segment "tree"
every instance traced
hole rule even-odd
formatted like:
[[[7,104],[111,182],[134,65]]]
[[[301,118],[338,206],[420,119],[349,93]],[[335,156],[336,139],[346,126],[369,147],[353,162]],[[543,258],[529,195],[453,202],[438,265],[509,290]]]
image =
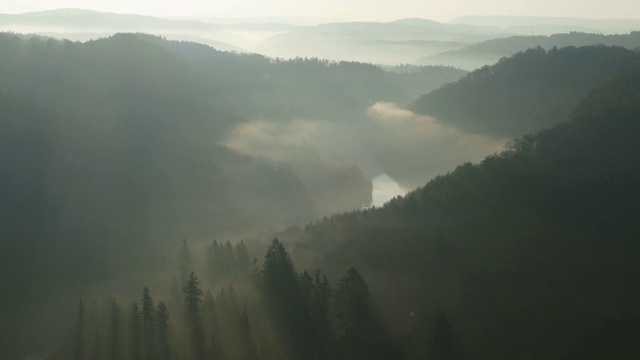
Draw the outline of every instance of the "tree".
[[[165,304],[161,301],[158,305],[156,315],[157,338],[158,344],[158,360],[170,360],[170,350],[168,337],[169,317],[169,313],[167,308]]]
[[[98,327],[96,327],[95,330],[93,338],[93,342],[91,348],[93,352],[92,356],[91,357],[92,360],[99,360],[101,359],[102,349],[102,344],[100,331]]]
[[[428,348],[429,359],[436,360],[449,360],[453,359],[454,350],[453,337],[450,323],[446,315],[438,309],[435,314],[434,321]]]
[[[120,310],[116,301],[111,299],[110,310],[110,335],[109,352],[111,360],[118,360],[121,358],[120,349]]]
[[[183,284],[185,282],[189,272],[192,265],[192,255],[187,241],[184,238],[179,248],[177,256],[177,260],[180,272],[180,279]]]
[[[131,308],[131,355],[134,360],[141,360],[141,336],[140,313],[139,309],[138,304],[134,301]]]
[[[224,271],[225,275],[235,274],[235,258],[234,249],[230,242],[227,240],[224,245],[223,252],[222,250],[223,256]]]
[[[214,360],[224,360],[225,358],[225,353],[224,353],[222,345],[219,340],[214,331],[211,335],[211,340],[209,344],[209,346],[207,350],[208,358]]]
[[[239,348],[241,352],[239,357],[242,359],[255,359],[257,355],[256,354],[256,350],[250,323],[245,306],[240,316],[240,335],[238,338],[239,344]]]
[[[152,297],[148,288],[144,286],[142,297],[142,322],[144,342],[144,346],[145,358],[148,360],[153,360],[157,358],[155,351],[156,346],[155,343],[155,327],[154,320],[155,310]]]
[[[235,262],[237,267],[237,271],[240,275],[244,275],[248,272],[250,264],[250,256],[244,241],[241,241],[235,245],[235,257],[236,261]]]
[[[340,281],[335,294],[335,307],[342,335],[340,341],[344,352],[348,359],[383,359],[392,358],[397,359],[402,357],[396,346],[389,341],[389,336],[375,319],[371,307],[371,301],[368,287],[363,277],[355,268],[351,267]]]
[[[273,316],[276,320],[280,330],[291,342],[292,349],[297,357],[306,359],[317,358],[322,351],[321,347],[317,341],[317,330],[305,299],[304,292],[289,255],[280,241],[275,238],[266,253],[261,277],[261,286]]]
[[[370,305],[370,295],[365,280],[355,268],[351,267],[340,281],[335,294],[335,306],[340,329],[344,331],[345,335],[352,336],[359,336],[367,333],[371,324],[372,320]]]
[[[202,300],[203,293],[199,286],[200,282],[194,272],[192,270],[187,278],[185,286],[183,288],[184,298],[184,302],[186,313],[187,322],[189,327],[192,343],[193,355],[196,360],[204,359],[206,355],[206,349],[202,324],[202,320],[200,312],[200,304]]]
[[[74,355],[74,360],[82,360],[84,357],[84,311],[84,306],[82,298],[80,298],[78,306],[75,332]]]
[[[324,276],[319,269],[313,272],[313,282],[310,295],[309,304],[312,316],[318,330],[319,339],[317,340],[322,344],[321,346],[330,358],[334,358],[338,355],[334,353],[336,348],[336,342],[335,335],[333,331],[331,321],[329,317],[330,301],[333,293],[325,275]]]

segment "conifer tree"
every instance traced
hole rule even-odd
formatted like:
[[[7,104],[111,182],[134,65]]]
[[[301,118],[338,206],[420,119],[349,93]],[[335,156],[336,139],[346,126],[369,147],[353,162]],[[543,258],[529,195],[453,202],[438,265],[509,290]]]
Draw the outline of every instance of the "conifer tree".
[[[155,327],[154,320],[155,310],[152,297],[148,288],[144,286],[142,297],[142,323],[144,342],[143,340],[145,356],[146,360],[152,360],[156,359],[155,348],[156,348],[155,341]]]
[[[370,295],[365,281],[358,271],[352,266],[340,281],[335,294],[335,307],[339,323],[339,327],[342,332],[340,341],[348,359],[370,359],[374,357],[375,353],[373,346],[376,341],[376,327],[371,313],[370,304]]]
[[[76,325],[75,329],[74,350],[74,360],[84,360],[84,328],[85,324],[84,313],[84,306],[82,298],[80,298],[78,306],[77,315]]]
[[[435,315],[428,348],[429,359],[438,360],[449,360],[453,359],[454,351],[453,336],[450,323],[446,315],[438,309]]]
[[[249,271],[250,263],[250,256],[244,241],[240,241],[235,247],[235,257],[236,269],[237,273],[241,275],[245,275]]]
[[[249,319],[246,308],[245,306],[240,316],[240,335],[238,338],[239,344],[240,354],[239,358],[244,359],[255,359],[257,356],[254,340]]]
[[[282,332],[290,339],[293,351],[298,358],[316,358],[320,348],[316,340],[317,336],[316,329],[300,283],[299,277],[296,273],[292,262],[282,243],[275,238],[266,253],[260,283],[269,306]]]
[[[91,358],[91,360],[101,360],[102,358],[102,346],[101,335],[99,330],[100,329],[96,327],[95,329],[92,346],[92,350],[93,354]]]
[[[141,347],[141,332],[140,315],[140,311],[137,303],[135,301],[132,303],[131,310],[131,356],[133,360],[142,360]]]
[[[225,358],[225,354],[221,343],[218,337],[215,333],[212,333],[211,338],[208,349],[207,350],[208,359],[215,360],[224,360]]]
[[[186,284],[183,288],[185,309],[186,313],[187,323],[189,327],[192,343],[193,355],[195,359],[204,359],[206,355],[206,349],[202,324],[202,320],[200,310],[200,304],[202,300],[203,293],[199,286],[200,282],[194,272],[191,271],[187,278]]]
[[[168,330],[169,326],[169,313],[167,308],[165,304],[161,301],[158,305],[156,315],[157,340],[158,342],[158,360],[169,360],[171,356],[169,344]]]
[[[370,295],[365,280],[355,268],[351,267],[340,281],[335,296],[335,305],[340,328],[346,333],[356,334],[368,332],[368,328],[371,322]]]
[[[177,260],[180,272],[180,279],[182,287],[186,281],[189,272],[192,266],[192,262],[193,260],[191,252],[187,241],[184,238],[183,240],[177,254]]]
[[[121,358],[120,349],[120,310],[116,301],[111,299],[110,308],[110,325],[109,358],[112,360],[118,360]]]

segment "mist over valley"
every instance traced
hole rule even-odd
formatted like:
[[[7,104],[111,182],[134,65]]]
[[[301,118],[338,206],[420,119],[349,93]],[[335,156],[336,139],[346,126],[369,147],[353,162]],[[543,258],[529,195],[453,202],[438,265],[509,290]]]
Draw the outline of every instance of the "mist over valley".
[[[365,8],[355,2],[344,5],[344,16],[327,10],[292,16],[288,7],[256,17],[251,10],[233,17],[203,11],[187,16],[160,16],[150,8],[137,14],[111,11],[107,3],[90,10],[72,8],[17,10],[27,3],[17,1],[0,7],[0,290],[0,359],[96,360],[209,359],[635,359],[640,356],[639,267],[640,161],[637,137],[640,111],[640,19],[567,18],[561,10],[544,16],[523,6],[520,15],[481,15],[468,3],[468,12],[428,21],[427,16],[364,18]]]

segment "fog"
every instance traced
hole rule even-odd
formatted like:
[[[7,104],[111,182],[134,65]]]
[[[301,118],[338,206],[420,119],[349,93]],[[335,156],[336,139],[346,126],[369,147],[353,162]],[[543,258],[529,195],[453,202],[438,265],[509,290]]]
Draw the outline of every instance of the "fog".
[[[183,1],[169,0],[156,1],[142,0],[133,1],[113,0],[111,1],[91,1],[90,9],[120,13],[130,13],[169,17],[218,17],[237,18],[260,17],[322,17],[332,19],[370,21],[393,20],[400,18],[424,17],[439,21],[445,21],[465,15],[503,15],[516,16],[521,15],[589,18],[640,18],[640,7],[625,0],[614,0],[608,1],[594,0],[586,1],[568,0],[563,2],[518,0],[507,3],[497,0],[487,0],[480,3],[472,0],[442,1],[431,1],[403,0],[390,7],[387,3],[377,0],[322,1],[316,0],[308,1],[302,6],[291,0],[285,0],[277,2],[251,0],[240,3],[230,0],[222,0],[214,3],[200,0],[187,0]],[[3,1],[0,12],[13,13],[48,10],[60,8],[86,8],[89,4],[80,0],[51,0],[44,2],[17,0]]]
[[[398,107],[392,103],[381,102],[371,105],[361,117],[351,119],[347,122],[336,123],[319,120],[296,120],[290,123],[272,122],[261,120],[239,125],[231,133],[229,138],[222,143],[231,148],[250,155],[276,160],[297,162],[309,154],[313,154],[327,162],[342,162],[358,164],[367,173],[374,177],[385,174],[396,180],[401,188],[408,190],[416,188],[435,176],[454,169],[456,165],[467,161],[476,162],[491,154],[501,150],[506,140],[476,134],[472,135],[443,125],[433,118],[416,114]]]
[[[405,195],[407,190],[401,189],[397,182],[385,174],[374,177],[372,181],[373,185],[372,206],[380,207],[395,197]]]
[[[565,359],[640,358],[637,278],[640,274],[637,217],[639,206],[640,31],[640,6],[628,2],[426,1],[311,1],[302,5],[289,1],[96,1],[57,0],[46,2],[11,0],[0,3],[0,290],[0,359],[95,360],[295,360],[378,360]]]

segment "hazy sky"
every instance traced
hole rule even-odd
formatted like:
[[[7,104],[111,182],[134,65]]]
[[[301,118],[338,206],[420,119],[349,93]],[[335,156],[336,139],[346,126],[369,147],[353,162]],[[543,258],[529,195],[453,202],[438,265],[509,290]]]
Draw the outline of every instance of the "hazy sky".
[[[0,0],[0,13],[16,13],[68,7],[73,8],[81,8],[122,13],[135,13],[161,16],[210,18],[229,17],[297,16],[320,17],[355,20],[389,20],[411,17],[420,17],[441,21],[445,21],[463,15],[524,15],[599,18],[640,18],[640,1],[635,0],[451,0],[288,0]]]

